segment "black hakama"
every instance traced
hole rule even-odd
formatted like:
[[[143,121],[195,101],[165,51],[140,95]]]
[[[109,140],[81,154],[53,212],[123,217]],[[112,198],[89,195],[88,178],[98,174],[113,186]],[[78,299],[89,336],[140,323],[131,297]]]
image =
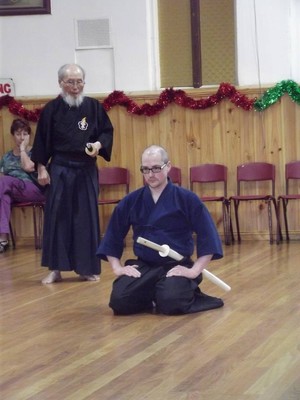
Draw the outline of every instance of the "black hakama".
[[[36,165],[48,166],[51,181],[47,191],[44,226],[42,264],[51,270],[68,271],[74,270],[78,275],[98,275],[100,271],[100,261],[95,256],[100,237],[100,233],[97,201],[98,197],[98,170],[95,158],[88,156],[85,152],[86,143],[99,141],[102,145],[98,155],[110,162],[113,140],[113,127],[107,114],[102,106],[96,99],[85,97],[82,104],[78,107],[69,107],[60,96],[46,104],[39,119],[31,156]]]
[[[51,163],[51,182],[47,196],[44,227],[43,244],[42,265],[49,267],[50,270],[71,271],[73,270],[80,275],[100,274],[100,263],[96,256],[94,249],[96,249],[99,242],[100,233],[97,200],[98,198],[97,170],[94,158],[86,161],[69,161],[60,156],[55,156]]]

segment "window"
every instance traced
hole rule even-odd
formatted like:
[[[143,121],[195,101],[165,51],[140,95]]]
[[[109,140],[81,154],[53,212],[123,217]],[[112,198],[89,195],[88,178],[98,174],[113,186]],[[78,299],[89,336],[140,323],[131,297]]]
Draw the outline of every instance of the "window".
[[[193,53],[193,44],[191,18],[193,7],[198,8],[198,23],[200,28],[199,65],[200,86],[205,85],[217,85],[223,82],[229,82],[235,84],[236,80],[235,51],[235,19],[234,0],[172,0],[172,7],[169,0],[158,0],[159,51],[160,55],[161,87],[175,86],[180,87],[193,87]]]

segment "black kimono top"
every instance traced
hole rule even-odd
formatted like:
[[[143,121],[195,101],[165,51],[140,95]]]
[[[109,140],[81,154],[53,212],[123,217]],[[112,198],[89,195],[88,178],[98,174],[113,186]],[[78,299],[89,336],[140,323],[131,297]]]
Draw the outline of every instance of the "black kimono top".
[[[113,127],[109,118],[103,107],[98,100],[88,97],[84,97],[82,104],[78,107],[71,107],[65,102],[61,96],[60,96],[46,104],[41,113],[38,123],[31,156],[33,163],[46,165],[51,157],[58,153],[65,153],[77,155],[84,155],[86,143],[99,141],[103,147],[99,151],[99,155],[103,157],[106,161],[110,161],[113,141]]]

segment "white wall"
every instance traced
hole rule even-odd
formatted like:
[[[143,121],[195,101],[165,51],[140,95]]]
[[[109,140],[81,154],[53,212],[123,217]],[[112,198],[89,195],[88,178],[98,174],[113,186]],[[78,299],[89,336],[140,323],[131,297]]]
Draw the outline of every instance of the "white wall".
[[[294,69],[292,63],[297,61],[292,56],[291,52],[292,48],[292,23],[298,26],[296,15],[291,20],[291,10],[299,0],[237,0],[236,5],[238,64],[238,81],[240,85],[263,84],[274,83],[286,79],[292,79]],[[298,38],[294,38],[295,42],[299,42],[299,31]],[[298,22],[299,20],[299,6],[298,8]],[[298,61],[298,71],[300,66]]]
[[[300,26],[299,22],[300,14],[300,0],[293,0],[291,7],[291,65],[293,81],[294,80],[298,82],[300,81]]]
[[[114,90],[135,91],[159,90],[159,70],[157,52],[156,22],[155,18],[156,0],[51,0],[52,15],[16,16],[0,17],[0,78],[13,78],[16,86],[16,96],[39,96],[56,95],[59,89],[57,83],[57,70],[63,64],[69,62],[79,62],[86,69],[87,75],[86,93],[109,93]],[[300,18],[300,0],[236,0],[237,30],[237,65],[239,86],[276,83],[284,79],[300,80],[300,28],[298,22]],[[75,50],[75,19],[96,19],[99,18],[110,18],[113,49],[97,50]]]
[[[44,95],[58,94],[57,71],[62,64],[75,61],[81,63],[86,70],[87,76],[86,92],[91,93],[111,92],[115,89],[127,91],[149,90],[153,89],[154,80],[153,56],[148,37],[151,30],[151,20],[149,25],[148,15],[152,0],[51,0],[52,15],[45,15],[0,17],[0,78],[13,78],[15,83],[17,96]],[[109,18],[111,22],[111,28],[113,49],[99,50],[75,50],[75,19],[96,19],[98,18]]]

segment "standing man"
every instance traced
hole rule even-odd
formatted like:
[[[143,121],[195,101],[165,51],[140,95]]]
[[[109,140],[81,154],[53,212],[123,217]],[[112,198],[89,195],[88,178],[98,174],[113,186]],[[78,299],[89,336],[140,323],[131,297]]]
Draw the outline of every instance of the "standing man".
[[[45,285],[62,280],[61,271],[75,271],[83,280],[94,281],[99,280],[100,268],[100,263],[95,254],[97,249],[100,233],[97,201],[98,197],[98,172],[96,160],[98,155],[103,157],[106,161],[110,161],[113,141],[113,128],[108,116],[99,102],[95,99],[84,96],[83,91],[85,83],[85,72],[82,67],[76,64],[65,64],[58,70],[58,82],[61,89],[60,96],[46,104],[39,119],[31,157],[37,168],[39,185],[48,185],[45,210],[42,259],[42,266],[49,268],[50,272],[42,281]]]
[[[212,259],[218,259],[223,256],[221,241],[213,221],[207,209],[196,194],[188,190],[173,184],[168,179],[168,173],[172,167],[165,149],[154,144],[143,151],[140,170],[144,177],[145,186],[127,195],[115,208],[108,227],[97,253],[103,260],[108,260],[117,278],[114,282],[109,304],[115,314],[125,315],[148,311],[152,311],[154,303],[158,312],[168,315],[193,313],[223,306],[223,301],[218,298],[209,296],[201,292],[198,286],[202,279],[202,272]],[[158,252],[136,242],[139,236],[161,245],[166,244],[184,257],[182,261],[175,261],[169,257],[161,257]],[[134,252],[137,259],[126,261],[124,266],[121,260],[123,249],[123,241],[131,226],[133,230]],[[192,234],[196,234],[196,242],[197,258],[194,262],[191,258],[194,252],[194,238]]]

